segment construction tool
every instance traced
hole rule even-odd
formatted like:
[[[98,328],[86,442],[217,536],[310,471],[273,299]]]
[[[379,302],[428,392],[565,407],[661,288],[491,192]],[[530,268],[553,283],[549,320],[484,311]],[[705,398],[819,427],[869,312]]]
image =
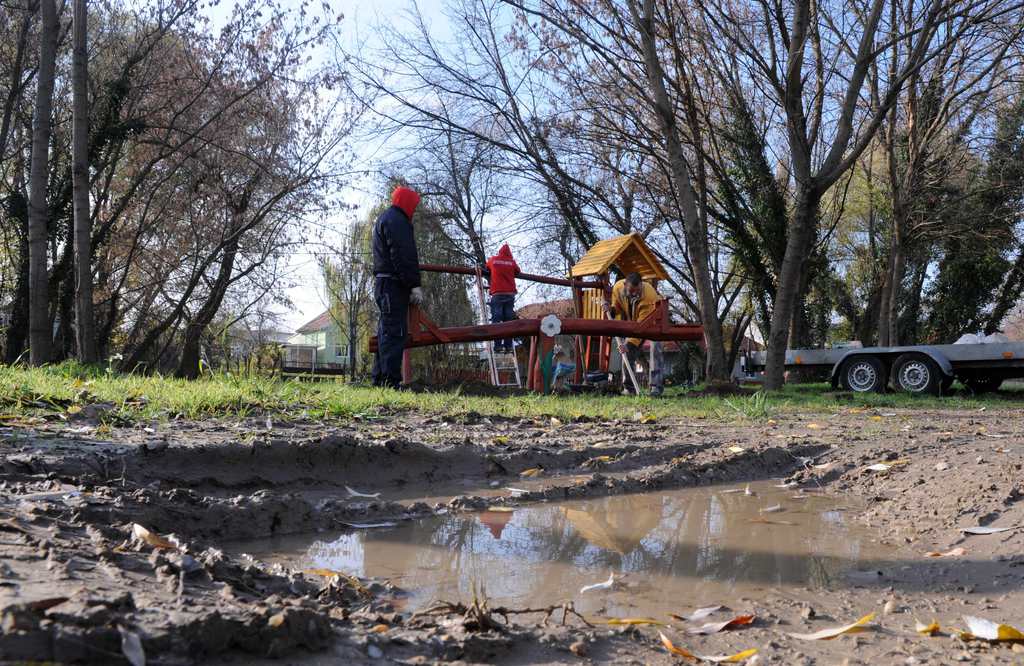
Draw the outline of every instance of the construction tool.
[[[621,350],[626,346],[620,337],[614,337],[613,341],[622,358],[622,363],[632,383],[635,394],[638,398],[641,394],[641,387],[637,380],[634,369],[630,363],[626,354]],[[603,310],[605,319],[611,320],[610,314],[607,308],[607,301]]]

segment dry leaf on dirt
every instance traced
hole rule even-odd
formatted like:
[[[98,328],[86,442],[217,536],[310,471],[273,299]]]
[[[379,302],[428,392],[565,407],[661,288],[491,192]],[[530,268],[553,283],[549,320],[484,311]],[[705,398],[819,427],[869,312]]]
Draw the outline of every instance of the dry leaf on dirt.
[[[1004,532],[1016,529],[1016,527],[990,527],[979,526],[975,527],[971,527],[961,528],[963,533],[975,535],[986,535]]]
[[[733,446],[728,447],[728,451],[735,453],[741,453],[745,452],[745,449],[739,446]]]
[[[555,417],[551,417],[550,422],[551,426],[558,427],[562,425],[562,421]]]
[[[492,440],[494,444],[503,445],[508,444],[509,440],[508,436],[495,436]]]
[[[536,477],[542,474],[543,470],[538,467],[536,468],[532,468],[522,471],[520,474],[521,477],[530,478]]]
[[[727,629],[731,629],[752,624],[755,619],[755,615],[749,614],[737,616],[725,622],[712,623],[708,623],[698,627],[688,628],[687,633],[694,635],[706,635],[718,633]]]
[[[584,462],[581,466],[587,466],[597,464],[602,464],[610,462],[615,459],[609,455],[596,456],[598,457],[591,458]]]
[[[807,424],[807,428],[810,429],[821,429],[822,427],[820,424],[812,422]]]
[[[889,470],[892,466],[882,463],[875,463],[864,468],[868,471],[885,472]]]
[[[861,629],[875,617],[875,612],[864,616],[855,622],[846,626],[824,629],[810,634],[792,633],[788,634],[792,637],[803,640],[830,640],[844,634],[857,631]]]
[[[580,589],[580,595],[591,591],[610,589],[614,586],[615,580],[614,573],[611,573],[609,579],[603,582],[585,586]]]
[[[605,621],[605,624],[616,626],[633,626],[642,625],[665,626],[667,624],[651,618],[613,618]]]
[[[945,552],[932,551],[925,553],[926,557],[936,558],[955,557],[960,557],[966,555],[966,550],[962,547],[957,547]]]
[[[962,616],[968,627],[967,632],[971,637],[992,641],[1015,641],[1024,640],[1024,633],[1014,627],[1004,624],[1000,624],[986,619],[973,616]]]
[[[747,521],[750,523],[771,525],[794,526],[798,524],[790,521],[771,519],[760,517],[752,518]]]
[[[699,608],[689,615],[687,616],[682,616],[674,614],[670,614],[671,618],[681,621],[687,621],[694,622],[708,617],[724,607],[719,605],[720,606],[715,606]]]
[[[925,624],[915,619],[915,631],[920,634],[928,636],[933,636],[939,632],[940,626],[938,622],[934,620],[929,624]]]
[[[692,661],[705,661],[713,663],[740,663],[751,657],[757,653],[757,649],[749,649],[734,655],[722,656],[707,656],[697,655],[688,651],[684,648],[677,647],[664,633],[659,632],[660,639],[664,647],[671,653]]]
[[[139,635],[120,626],[117,627],[121,635],[121,647],[122,653],[132,666],[146,666],[146,658],[143,646]]]
[[[370,633],[386,633],[389,629],[389,625],[381,623],[376,625],[370,629]]]
[[[379,498],[381,493],[380,492],[371,494],[367,493],[360,492],[346,485],[344,486],[350,497],[358,497],[374,499]]]
[[[171,550],[176,550],[177,547],[175,543],[159,535],[136,523],[132,523],[132,532],[133,536],[141,540],[152,547],[157,548]]]
[[[283,612],[279,612],[268,619],[268,626],[274,628],[278,628],[282,626],[285,622],[285,616]]]

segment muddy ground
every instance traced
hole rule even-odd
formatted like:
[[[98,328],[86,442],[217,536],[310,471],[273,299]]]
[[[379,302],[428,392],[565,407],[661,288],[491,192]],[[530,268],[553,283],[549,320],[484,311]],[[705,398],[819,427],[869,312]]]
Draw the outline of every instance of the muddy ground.
[[[7,420],[0,429],[0,596],[3,608],[0,659],[125,664],[144,652],[152,663],[381,663],[670,663],[681,660],[660,647],[657,628],[592,626],[569,612],[498,615],[471,608],[443,608],[423,615],[400,611],[403,590],[385,580],[359,580],[269,568],[223,555],[223,542],[314,531],[385,519],[403,520],[443,511],[474,511],[494,506],[786,477],[806,490],[856,498],[866,507],[857,517],[900,553],[863,578],[827,592],[777,590],[765,598],[722,599],[728,608],[757,614],[752,626],[711,636],[683,636],[676,626],[664,631],[699,654],[730,654],[757,647],[759,663],[804,664],[1024,663],[1024,646],[962,639],[963,614],[1024,626],[1024,533],[1020,530],[970,537],[960,531],[967,526],[1024,526],[1024,405],[1010,403],[976,411],[846,409],[836,413],[734,422],[644,419],[638,412],[615,422],[498,419],[471,414],[460,418],[406,414],[333,423],[256,418],[234,421],[106,424],[103,406],[92,406],[73,418]],[[850,622],[872,611],[878,614],[867,631],[828,641],[807,642],[788,636]],[[914,633],[915,619],[940,621],[942,634],[929,638]],[[381,493],[387,501],[348,496],[345,486]],[[543,474],[524,480],[520,472],[537,467]],[[503,492],[509,484],[530,492]],[[466,496],[465,487],[485,489]],[[867,469],[886,462],[888,470]]]

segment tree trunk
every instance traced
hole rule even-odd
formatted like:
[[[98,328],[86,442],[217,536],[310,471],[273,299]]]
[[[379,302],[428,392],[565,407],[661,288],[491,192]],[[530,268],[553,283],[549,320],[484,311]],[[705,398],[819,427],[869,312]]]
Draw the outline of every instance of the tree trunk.
[[[1024,287],[1024,243],[1022,243],[1018,251],[1018,255],[1011,269],[999,290],[994,307],[984,327],[984,334],[989,335],[1001,330],[1003,320],[1014,304],[1018,302]]]
[[[49,211],[47,199],[52,106],[58,33],[58,22],[54,0],[39,0],[42,23],[40,34],[40,50],[37,79],[37,90],[33,120],[32,158],[29,187],[29,330],[30,362],[34,365],[42,365],[49,361],[53,333],[49,312],[47,257]]]
[[[707,230],[702,226],[688,166],[677,131],[675,115],[664,82],[665,76],[656,48],[653,23],[654,5],[653,0],[643,0],[643,15],[638,15],[634,3],[629,3],[640,31],[647,79],[650,86],[660,129],[666,143],[672,179],[677,193],[678,208],[682,214],[684,231],[690,258],[707,348],[707,376],[709,380],[727,380],[730,373],[726,363],[723,332],[718,313],[718,305],[711,281]]]
[[[894,235],[890,252],[889,270],[885,283],[886,292],[883,296],[883,309],[879,318],[879,346],[894,346],[900,344],[898,328],[899,310],[899,301],[902,290],[902,284],[906,269],[906,257],[903,246],[903,235],[900,231],[901,226],[897,221],[894,226]]]
[[[72,162],[75,274],[75,310],[76,336],[78,357],[81,362],[89,364],[96,363],[97,359],[91,264],[91,226],[89,196],[88,136],[89,132],[89,111],[87,95],[87,13],[86,0],[74,0],[73,25],[73,64],[72,75],[73,97],[73,131]]]
[[[226,244],[217,277],[206,301],[197,314],[185,329],[183,345],[176,376],[181,378],[194,379],[199,376],[199,365],[202,336],[218,312],[230,283],[240,239],[236,235]]]
[[[785,356],[790,328],[800,291],[803,263],[809,249],[810,239],[815,227],[820,196],[815,190],[798,180],[795,205],[788,230],[786,248],[775,297],[767,346],[764,385],[765,390],[778,390],[784,385]]]

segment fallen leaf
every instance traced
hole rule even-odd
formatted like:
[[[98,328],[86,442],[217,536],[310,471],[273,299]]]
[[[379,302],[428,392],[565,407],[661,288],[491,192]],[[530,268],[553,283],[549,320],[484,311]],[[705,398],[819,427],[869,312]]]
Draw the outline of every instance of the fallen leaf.
[[[501,506],[492,506],[487,509],[487,511],[492,512],[507,513],[511,513],[517,510],[513,507]]]
[[[688,628],[687,633],[694,635],[706,635],[718,633],[724,630],[752,624],[755,619],[755,615],[750,614],[737,616],[725,622],[712,623],[708,623],[698,627]]]
[[[584,594],[591,591],[599,590],[610,589],[614,586],[615,580],[614,572],[612,572],[608,580],[603,582],[585,586],[580,589],[580,594]]]
[[[940,631],[939,623],[934,620],[929,624],[927,625],[915,619],[915,631],[920,634],[929,636],[933,636]]]
[[[870,471],[884,472],[890,470],[890,465],[882,463],[877,463],[868,466],[864,469]]]
[[[346,485],[344,486],[350,497],[358,497],[374,499],[379,498],[381,493],[380,492],[371,494],[361,492],[357,491]]]
[[[1009,625],[1001,624],[982,618],[971,616],[962,616],[968,627],[968,632],[972,637],[992,641],[1013,641],[1024,640],[1024,633],[1017,629]]]
[[[875,618],[875,612],[864,616],[855,622],[845,626],[824,629],[810,634],[790,633],[789,636],[803,640],[830,640],[844,634],[861,629],[865,625]]]
[[[143,646],[139,635],[119,625],[118,629],[121,635],[121,647],[122,653],[132,666],[146,666],[146,658]]]
[[[1017,528],[1015,527],[990,527],[978,526],[976,527],[970,527],[962,528],[962,531],[967,534],[978,535],[986,535],[1010,531]]]
[[[641,421],[641,423],[645,424],[657,422],[657,417],[654,415],[645,415]]]
[[[605,621],[605,624],[616,626],[633,626],[642,625],[665,626],[667,624],[651,618],[613,618]]]
[[[551,417],[550,422],[551,426],[558,427],[562,425],[562,421],[555,417]]]
[[[506,436],[495,436],[492,441],[495,444],[503,445],[509,443],[509,438]]]
[[[793,526],[797,525],[797,523],[789,521],[769,519],[761,517],[756,518],[752,518],[747,521],[751,523],[771,525]]]
[[[669,652],[693,661],[698,660],[698,656],[682,648],[675,646],[672,642],[663,632],[658,632],[663,645]]]
[[[758,651],[756,648],[752,648],[733,655],[723,656],[712,656],[698,655],[698,658],[704,661],[715,663],[740,663],[756,655]]]
[[[71,415],[75,415],[82,412],[82,407],[79,405],[69,405],[67,408],[67,413]]]
[[[736,663],[743,662],[757,653],[757,649],[749,649],[733,655],[721,656],[707,656],[697,655],[688,651],[684,648],[677,647],[663,632],[658,632],[663,645],[669,652],[677,655],[692,661],[704,661],[714,663]]]
[[[270,627],[274,628],[278,628],[282,626],[285,622],[285,616],[283,612],[281,612],[274,615],[269,618],[267,623]]]
[[[741,453],[745,452],[745,449],[739,446],[733,446],[728,447],[728,451],[735,453]]]
[[[389,625],[381,623],[376,625],[370,629],[370,633],[386,633],[389,629]]]
[[[827,463],[816,464],[812,466],[815,469],[824,470],[828,470],[835,464],[831,462]]]
[[[581,466],[586,466],[596,464],[602,464],[610,462],[614,460],[613,456],[607,455],[603,455],[588,459]]]
[[[674,614],[670,614],[671,618],[681,621],[685,621],[694,622],[708,617],[724,607],[720,606],[715,606],[699,608],[689,615],[687,616],[682,616]]]
[[[872,416],[869,418],[874,421],[881,421],[883,417],[876,415]]]
[[[958,547],[945,552],[941,552],[933,551],[925,553],[926,557],[940,558],[941,557],[960,557],[966,554],[966,550],[962,547]]]
[[[771,426],[777,425],[777,421],[773,419],[768,419],[766,423]]]
[[[133,536],[141,540],[147,544],[155,548],[171,550],[176,550],[177,548],[173,542],[159,535],[152,532],[141,525],[133,522],[132,527]]]
[[[523,471],[520,474],[521,477],[530,478],[536,477],[542,474],[543,471],[542,468],[536,467],[538,468],[531,468]]]
[[[807,428],[810,429],[821,429],[822,427],[820,424],[812,422],[807,424]]]

